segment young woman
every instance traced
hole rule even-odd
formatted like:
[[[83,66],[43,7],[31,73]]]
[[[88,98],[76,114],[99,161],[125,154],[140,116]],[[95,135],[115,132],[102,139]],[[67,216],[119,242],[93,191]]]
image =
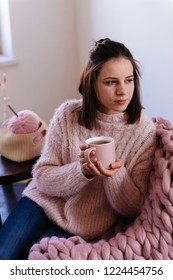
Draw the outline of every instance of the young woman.
[[[82,73],[79,88],[83,99],[66,101],[57,109],[51,121],[42,154],[33,169],[33,178],[25,190],[21,199],[4,224],[0,232],[0,259],[22,259],[27,258],[30,247],[43,237],[53,235],[67,237],[74,235],[78,235],[89,241],[99,238],[111,230],[121,216],[134,218],[139,214],[143,204],[148,185],[149,174],[152,167],[152,162],[156,145],[156,130],[152,121],[145,115],[140,101],[139,70],[137,64],[129,50],[123,44],[107,39],[102,39],[97,42],[90,53],[89,60]],[[84,144],[87,138],[101,135],[110,136],[115,139],[116,159],[107,169],[93,156],[93,163],[87,163],[84,157],[84,152],[88,145]]]

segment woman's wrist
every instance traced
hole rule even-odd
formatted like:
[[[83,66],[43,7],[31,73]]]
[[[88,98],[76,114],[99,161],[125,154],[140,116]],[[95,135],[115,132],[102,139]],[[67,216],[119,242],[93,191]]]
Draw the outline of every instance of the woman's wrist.
[[[83,168],[82,167],[82,172],[84,176],[88,179],[93,179],[94,177],[94,175],[89,173],[90,172],[88,172]]]

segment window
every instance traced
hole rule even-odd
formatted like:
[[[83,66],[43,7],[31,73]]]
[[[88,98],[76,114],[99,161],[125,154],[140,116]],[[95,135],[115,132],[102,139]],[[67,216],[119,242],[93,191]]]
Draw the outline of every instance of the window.
[[[0,67],[6,66],[10,64],[10,65],[16,63],[16,59],[14,58],[12,44],[11,31],[10,20],[9,9],[9,5],[8,0],[0,0]]]
[[[1,28],[2,30],[1,25],[1,5],[0,7],[0,55],[2,55],[2,37],[1,32],[2,34]],[[3,0],[1,0],[1,1],[2,1]]]

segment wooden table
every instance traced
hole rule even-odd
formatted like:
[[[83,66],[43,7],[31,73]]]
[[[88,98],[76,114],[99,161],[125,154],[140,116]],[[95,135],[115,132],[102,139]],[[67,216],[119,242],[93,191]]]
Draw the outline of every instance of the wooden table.
[[[2,156],[0,156],[0,185],[4,185],[11,184],[15,182],[21,181],[27,179],[29,179],[31,176],[32,167],[38,158],[33,159],[28,161],[18,163],[13,161],[9,160]]]

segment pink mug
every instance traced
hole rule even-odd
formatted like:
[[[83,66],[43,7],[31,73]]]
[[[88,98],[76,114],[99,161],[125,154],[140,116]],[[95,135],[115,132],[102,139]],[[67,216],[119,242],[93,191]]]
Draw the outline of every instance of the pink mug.
[[[102,163],[104,167],[108,169],[111,163],[115,162],[115,142],[113,138],[112,137],[102,136],[98,136],[96,137],[88,138],[85,142],[87,145],[88,143],[90,147],[89,148],[85,150],[84,155],[89,162],[92,163],[91,158],[91,153],[94,149],[96,152],[96,158]]]

